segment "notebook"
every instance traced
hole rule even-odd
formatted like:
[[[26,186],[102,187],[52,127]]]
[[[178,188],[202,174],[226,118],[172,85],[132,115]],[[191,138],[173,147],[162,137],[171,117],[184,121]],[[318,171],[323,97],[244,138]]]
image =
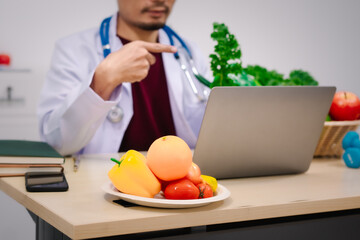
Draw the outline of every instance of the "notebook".
[[[194,152],[193,161],[198,164],[203,174],[212,176],[220,179],[302,173],[308,170],[315,150],[336,89],[335,87],[310,86],[296,86],[292,87],[278,86],[269,86],[263,87],[258,86],[254,87],[214,87],[210,94],[196,146]]]
[[[17,140],[0,140],[0,164],[63,164],[65,158],[61,155],[52,147],[48,143],[44,142],[37,141]]]
[[[24,176],[26,173],[31,172],[45,172],[58,173],[63,172],[63,166],[59,164],[0,164],[0,177],[1,177]]]

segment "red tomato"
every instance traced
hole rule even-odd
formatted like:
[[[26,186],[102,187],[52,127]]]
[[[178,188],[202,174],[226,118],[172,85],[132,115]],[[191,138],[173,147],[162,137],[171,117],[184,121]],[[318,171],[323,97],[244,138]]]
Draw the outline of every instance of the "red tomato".
[[[189,170],[189,171],[185,177],[186,178],[188,179],[196,185],[203,182],[203,179],[201,177],[201,171],[198,165],[194,163],[193,162]]]
[[[331,119],[339,121],[350,120],[355,120],[360,118],[360,100],[355,94],[350,92],[341,91],[335,93],[330,109],[329,113],[331,117]]]
[[[10,65],[10,56],[6,54],[0,54],[0,65]]]
[[[199,195],[199,190],[190,180],[186,179],[179,179],[181,180],[176,180],[168,184],[166,188],[165,189],[164,194],[166,199],[175,199],[179,200],[188,199],[197,199]]]
[[[199,198],[204,198],[213,197],[213,192],[211,188],[208,184],[204,183],[202,183],[197,185],[198,188],[200,193],[199,194]]]

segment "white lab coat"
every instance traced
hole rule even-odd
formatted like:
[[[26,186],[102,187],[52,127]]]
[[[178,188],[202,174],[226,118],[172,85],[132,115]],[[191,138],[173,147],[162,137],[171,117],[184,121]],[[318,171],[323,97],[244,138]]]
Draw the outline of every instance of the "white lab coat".
[[[103,59],[103,53],[99,33],[99,28],[94,28],[59,40],[56,44],[52,59],[51,66],[41,93],[38,109],[38,113],[41,137],[56,149],[63,155],[78,153],[113,153],[117,152],[129,123],[133,115],[133,105],[131,87],[131,83],[124,83],[114,91],[109,101],[105,101],[100,97],[89,87],[96,67]],[[191,148],[195,147],[206,104],[197,100],[186,80],[178,62],[170,52],[162,54],[167,81],[171,108],[177,135],[186,141]],[[201,74],[210,79],[210,71],[206,60],[194,45],[185,40],[192,53],[197,67]],[[110,21],[109,40],[112,51],[117,51],[123,46],[116,34],[116,13]],[[115,124],[107,118],[108,111],[116,105],[120,106],[124,112],[123,120]],[[159,30],[159,43],[170,44],[165,31]]]

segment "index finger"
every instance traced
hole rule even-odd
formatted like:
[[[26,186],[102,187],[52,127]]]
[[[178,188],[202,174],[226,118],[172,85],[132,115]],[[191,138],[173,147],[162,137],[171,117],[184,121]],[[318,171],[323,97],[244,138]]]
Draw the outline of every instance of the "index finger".
[[[144,48],[150,52],[156,53],[167,52],[169,53],[173,53],[177,52],[177,48],[175,46],[169,45],[158,43],[143,42],[143,44]]]

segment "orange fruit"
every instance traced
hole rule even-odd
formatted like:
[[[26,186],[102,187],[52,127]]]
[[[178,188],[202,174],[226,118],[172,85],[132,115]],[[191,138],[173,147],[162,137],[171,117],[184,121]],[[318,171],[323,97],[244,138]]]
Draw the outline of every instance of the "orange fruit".
[[[159,138],[152,143],[148,150],[147,155],[147,162],[148,166],[155,175],[160,179],[165,181],[169,181],[176,180],[182,178],[186,176],[192,164],[192,152],[186,142],[180,138],[176,136],[169,135]]]

